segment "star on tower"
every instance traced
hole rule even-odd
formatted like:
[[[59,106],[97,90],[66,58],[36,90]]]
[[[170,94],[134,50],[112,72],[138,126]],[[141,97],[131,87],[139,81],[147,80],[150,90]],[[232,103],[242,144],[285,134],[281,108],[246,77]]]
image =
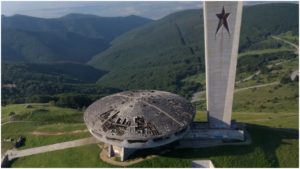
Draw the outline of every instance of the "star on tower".
[[[216,14],[217,18],[218,16],[219,21],[217,29],[215,34],[217,34],[219,30],[223,25],[229,34],[230,34],[230,31],[229,31],[227,19],[230,14],[231,13],[226,13],[224,7],[224,5],[222,11],[220,14]]]

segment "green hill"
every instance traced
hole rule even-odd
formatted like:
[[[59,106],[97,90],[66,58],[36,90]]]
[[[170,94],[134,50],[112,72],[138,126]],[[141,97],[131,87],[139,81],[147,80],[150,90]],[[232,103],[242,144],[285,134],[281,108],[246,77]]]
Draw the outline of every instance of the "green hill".
[[[204,72],[204,64],[203,21],[202,10],[189,10],[178,12],[165,17],[161,19],[128,32],[114,40],[111,47],[105,51],[95,56],[87,63],[95,67],[110,71],[97,82],[104,85],[126,89],[156,89],[165,90],[178,93],[184,95],[189,91],[194,91],[202,87],[193,83],[186,84],[180,80],[197,73]],[[298,36],[298,4],[276,3],[278,4],[267,4],[244,7],[241,35],[240,51],[245,51],[259,47],[264,48],[276,47],[282,45],[278,42],[274,41],[267,41],[260,45],[257,44],[267,39],[271,35],[275,35],[289,31],[291,31]]]
[[[95,39],[84,37],[78,34],[67,32],[34,32],[21,30],[11,29],[2,29],[2,59],[5,61],[20,61],[43,62],[67,61],[80,62],[85,62],[89,60],[93,55],[98,53],[109,47],[108,42],[102,39]]]
[[[65,101],[69,101],[74,98],[75,102],[79,103],[78,98],[85,99],[89,100],[83,104],[86,106],[96,99],[105,95],[121,91],[116,89],[102,86],[94,83],[107,72],[86,65],[74,63],[57,63],[53,64],[29,63],[2,63],[2,104],[13,103],[36,102],[42,102],[57,101],[61,99],[68,99]],[[77,107],[82,107],[82,103]]]
[[[105,40],[110,41],[116,37],[132,29],[152,21],[149,19],[133,15],[125,17],[102,17],[94,15],[82,14],[69,14],[59,18],[48,18],[50,19],[31,17],[32,16],[19,15],[9,16],[9,17],[2,15],[2,28],[11,28],[32,31],[48,32],[49,31],[70,32],[82,35],[83,36],[91,38],[100,38]]]
[[[24,63],[8,63],[4,62],[2,65],[2,83],[20,83],[25,81],[36,80],[54,82],[77,83],[92,83],[102,76],[107,72],[94,68],[90,66],[76,63],[70,63],[64,62],[52,64]],[[44,76],[44,78],[40,79],[41,76]]]
[[[298,4],[280,3],[275,3],[273,4],[269,4],[259,5],[244,7],[243,11],[243,15],[241,31],[240,46],[240,50],[244,50],[250,46],[272,35],[277,35],[291,30],[293,34],[298,36],[298,23],[299,17],[298,13],[299,9],[298,8]]]
[[[203,29],[201,12],[197,10],[191,10],[173,14],[162,19],[141,27],[129,32],[113,41],[112,46],[107,50],[94,57],[89,63],[89,64],[102,69],[111,71],[98,82],[109,86],[117,86],[128,89],[151,89],[149,88],[168,90],[173,92],[177,90],[179,80],[189,74],[194,74],[198,71],[204,71],[204,64],[198,64],[203,62],[203,53]]]
[[[135,16],[121,17],[101,17],[92,15],[74,14],[70,14],[60,18],[45,19],[19,15],[8,17],[2,15],[2,58],[6,61],[19,61],[42,62],[66,61],[87,62],[94,55],[108,48],[112,40],[118,36],[132,29],[152,21],[145,18]]]

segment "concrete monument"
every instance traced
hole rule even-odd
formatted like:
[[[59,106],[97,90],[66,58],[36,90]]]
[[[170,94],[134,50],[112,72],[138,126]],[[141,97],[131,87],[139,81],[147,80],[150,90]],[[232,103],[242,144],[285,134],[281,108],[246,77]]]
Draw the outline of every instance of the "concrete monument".
[[[242,11],[242,1],[226,1],[220,2],[212,1],[204,2],[204,21],[205,43],[206,76],[207,103],[208,119],[211,128],[229,128],[231,124],[232,105],[236,70],[239,41],[240,30]]]

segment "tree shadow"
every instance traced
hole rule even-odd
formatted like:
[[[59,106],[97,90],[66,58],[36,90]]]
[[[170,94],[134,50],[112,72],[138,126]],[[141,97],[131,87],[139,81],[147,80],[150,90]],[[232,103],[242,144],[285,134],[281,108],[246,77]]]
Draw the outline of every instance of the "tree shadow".
[[[0,167],[2,168],[12,168],[12,164],[16,161],[17,161],[18,158],[17,158],[7,161],[8,162],[4,165]]]

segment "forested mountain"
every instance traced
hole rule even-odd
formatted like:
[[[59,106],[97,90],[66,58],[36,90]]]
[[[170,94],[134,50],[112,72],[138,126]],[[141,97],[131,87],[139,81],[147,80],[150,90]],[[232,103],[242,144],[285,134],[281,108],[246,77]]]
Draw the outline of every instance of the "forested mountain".
[[[298,13],[299,9],[298,8],[298,4],[282,3],[276,3],[272,4],[267,4],[251,6],[244,7],[243,12],[242,24],[241,28],[240,47],[241,52],[246,49],[250,46],[266,38],[271,35],[277,35],[289,31],[293,32],[296,35],[298,35],[298,26],[299,17]]]
[[[152,21],[149,19],[136,16],[120,17],[101,17],[93,15],[75,14],[70,14],[60,18],[45,19],[19,15],[8,17],[2,15],[2,58],[6,61],[29,61],[33,62],[64,61],[69,61],[86,62],[94,55],[109,47],[111,40],[124,33],[130,30],[150,22]]]
[[[45,32],[49,31],[70,32],[79,34],[86,37],[93,38],[101,38],[110,41],[121,34],[126,32],[132,29],[152,21],[149,19],[133,15],[125,17],[102,17],[94,15],[82,14],[68,14],[68,15],[58,18],[47,19],[21,15],[16,15],[8,17],[2,15],[2,28],[12,28],[25,30],[32,31],[40,31]]]
[[[169,15],[157,21],[152,21],[134,16],[116,18],[121,23],[127,19],[135,25],[130,27],[130,31],[126,33],[120,32],[122,24],[115,22],[112,27],[106,27],[106,32],[101,30],[100,25],[94,27],[94,20],[99,20],[109,26],[112,22],[100,17],[88,15],[71,14],[61,18],[53,19],[42,19],[22,16],[4,17],[2,33],[2,83],[7,85],[2,90],[2,100],[8,103],[21,102],[47,102],[51,100],[56,100],[65,95],[69,98],[82,97],[91,101],[105,95],[128,89],[155,89],[169,91],[188,97],[196,91],[203,88],[203,83],[183,79],[204,73],[204,46],[202,10],[186,10]],[[240,42],[240,51],[244,57],[248,53],[255,53],[251,57],[241,58],[238,65],[238,78],[260,71],[269,70],[267,61],[279,59],[283,60],[296,58],[293,50],[281,41],[276,40],[271,36],[285,33],[285,37],[298,37],[298,4],[277,3],[279,4],[267,4],[244,7]],[[263,51],[254,51],[268,49],[277,51],[276,55]],[[62,63],[57,61],[71,61],[82,63]],[[92,55],[99,52],[87,63],[90,65],[83,65],[90,59]],[[297,38],[291,38],[297,42]],[[24,17],[25,21],[19,19]],[[34,62],[40,63],[27,63]]]
[[[67,32],[52,31],[46,32],[37,32],[21,30],[14,29],[8,28],[3,28],[2,31],[2,59],[5,61],[21,61],[44,62],[66,61],[81,62],[85,62],[89,60],[92,56],[104,50],[109,47],[109,43],[102,39],[89,38],[75,33]]]
[[[2,103],[11,103],[34,102],[43,102],[56,101],[60,99],[66,99],[64,98],[73,99],[86,100],[84,101],[87,105],[98,98],[105,95],[120,91],[120,90],[95,84],[96,81],[107,72],[93,68],[94,67],[76,63],[56,63],[52,64],[30,63],[2,63]]]
[[[109,73],[102,77],[98,82],[105,85],[126,89],[157,89],[166,90],[179,93],[183,91],[183,85],[181,80],[189,75],[195,74],[204,71],[204,52],[203,21],[202,10],[188,10],[186,11],[178,12],[165,17],[157,21],[131,31],[114,40],[111,47],[107,50],[95,56],[89,63],[95,67],[109,71]],[[278,4],[267,4],[244,7],[241,32],[240,51],[246,51],[266,39],[271,35],[279,34],[284,32],[291,31],[298,36],[298,4],[276,3]],[[190,85],[188,90],[193,90],[197,87],[202,87]],[[275,44],[263,44],[267,46]],[[266,46],[259,45],[263,48]]]
[[[8,63],[4,62],[2,65],[2,84],[13,83],[20,84],[26,81],[40,81],[44,82],[67,83],[93,83],[97,81],[100,77],[107,73],[107,72],[94,68],[90,66],[76,63],[62,63],[64,62],[51,64],[31,63]]]

